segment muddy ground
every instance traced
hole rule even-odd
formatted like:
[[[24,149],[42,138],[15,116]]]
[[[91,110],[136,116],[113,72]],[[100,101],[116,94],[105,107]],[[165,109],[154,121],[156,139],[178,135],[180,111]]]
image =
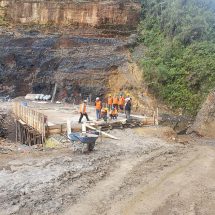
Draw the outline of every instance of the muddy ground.
[[[0,154],[0,214],[4,215],[13,214],[68,214],[72,215],[97,214],[163,214],[214,214],[215,208],[215,148],[213,140],[206,144],[202,144],[206,140],[186,137],[178,139],[170,130],[163,128],[141,128],[137,129],[116,130],[111,133],[122,140],[99,139],[94,152],[89,154],[75,153],[69,148],[42,151],[36,150],[9,151]],[[176,141],[184,143],[179,145]]]

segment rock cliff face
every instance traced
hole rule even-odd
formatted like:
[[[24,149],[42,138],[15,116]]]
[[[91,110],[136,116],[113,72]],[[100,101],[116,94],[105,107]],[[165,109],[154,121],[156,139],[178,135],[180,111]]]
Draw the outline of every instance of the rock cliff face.
[[[90,34],[80,30],[62,34],[59,33],[47,34],[35,31],[28,31],[11,34],[4,34],[0,36],[0,94],[9,94],[13,96],[23,96],[27,93],[51,93],[53,89],[54,84],[58,82],[58,97],[65,96],[65,94],[69,97],[77,97],[81,94],[85,97],[92,93],[92,97],[105,95],[108,92],[123,90],[131,86],[137,85],[141,79],[136,68],[135,70],[133,64],[129,62],[130,56],[127,48],[134,40],[132,36],[125,38],[116,38],[106,34],[93,34],[97,32],[95,29]]]
[[[0,3],[1,7],[4,8],[6,17],[15,23],[23,23],[52,24],[58,24],[67,25],[71,24],[76,25],[87,25],[100,27],[109,26],[123,26],[135,28],[139,20],[140,13],[141,7],[139,2],[130,1],[126,0],[114,0],[110,1],[98,0],[86,0],[84,1],[76,0],[13,0],[1,0]]]
[[[135,41],[135,35],[130,35],[124,36],[115,34],[119,26],[127,32],[133,28],[136,28],[139,20],[140,10],[140,5],[139,1],[123,0],[112,1],[96,0],[89,1],[67,0],[0,0],[1,16],[5,16],[10,24],[10,28],[0,28],[0,95],[23,96],[29,93],[43,93],[47,94],[51,93],[56,82],[58,85],[57,99],[68,97],[72,103],[73,98],[81,98],[92,95],[92,99],[98,96],[103,96],[110,92],[114,93],[128,89],[137,88],[141,81],[141,75],[136,65],[132,63],[130,55],[129,48]],[[48,24],[50,25],[35,25],[37,24]]]

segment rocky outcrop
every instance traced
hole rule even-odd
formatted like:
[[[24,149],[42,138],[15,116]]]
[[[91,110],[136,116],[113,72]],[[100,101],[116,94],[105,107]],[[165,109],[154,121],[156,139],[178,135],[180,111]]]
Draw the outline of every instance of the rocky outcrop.
[[[161,119],[159,123],[161,124],[159,125],[171,127],[176,133],[180,135],[185,134],[186,134],[187,130],[190,126],[193,121],[190,117],[182,115],[177,116],[175,115],[167,114],[161,113],[163,114],[160,114]]]
[[[41,24],[46,24],[77,25],[87,25],[99,27],[115,26],[116,27],[122,26],[131,28],[135,28],[137,25],[140,17],[141,5],[139,1],[125,0],[109,0],[111,1],[103,0],[87,0],[83,1],[75,0],[20,0],[0,0],[0,6],[4,8],[7,19],[8,19],[15,23],[23,23],[28,24],[32,23]]]
[[[32,30],[21,32],[16,32],[12,34],[4,34],[0,36],[0,94],[5,95],[9,94],[13,97],[26,95],[28,93],[39,93],[50,94],[53,90],[54,84],[58,82],[58,91],[57,96],[60,100],[61,97],[76,98],[80,96],[85,97],[91,94],[93,99],[97,96],[102,96],[109,92],[124,90],[130,86],[137,86],[141,79],[137,69],[135,70],[130,60],[128,46],[131,42],[130,37],[126,38],[124,37],[120,38],[105,34],[99,34],[94,28],[92,33],[76,30],[62,34],[58,33],[47,34]]]
[[[193,125],[189,130],[188,133],[190,133],[194,132],[202,136],[213,138],[215,138],[215,88],[208,96],[197,116]]]
[[[98,96],[104,96],[108,93],[118,93],[127,89],[138,88],[142,78],[137,66],[131,59],[129,49],[135,42],[135,35],[126,36],[121,36],[126,34],[129,35],[132,29],[137,27],[140,17],[141,5],[139,0],[135,1],[131,0],[86,0],[84,1],[75,0],[0,0],[0,16],[9,23],[9,28],[0,28],[0,95],[9,95],[13,97],[26,95],[28,93],[36,93],[51,94],[56,83],[58,84],[57,99],[66,98],[71,102],[76,98],[82,98],[91,95],[92,99]],[[116,35],[119,29],[123,34]]]

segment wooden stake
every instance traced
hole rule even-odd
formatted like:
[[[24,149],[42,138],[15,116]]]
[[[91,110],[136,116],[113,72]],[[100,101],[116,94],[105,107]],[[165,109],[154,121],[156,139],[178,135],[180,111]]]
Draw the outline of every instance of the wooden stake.
[[[159,112],[157,107],[156,120],[156,125],[159,125]]]
[[[16,145],[18,142],[18,129],[17,120],[15,120],[16,128]]]
[[[54,89],[51,101],[52,104],[54,101],[57,89],[57,83],[55,83]]]

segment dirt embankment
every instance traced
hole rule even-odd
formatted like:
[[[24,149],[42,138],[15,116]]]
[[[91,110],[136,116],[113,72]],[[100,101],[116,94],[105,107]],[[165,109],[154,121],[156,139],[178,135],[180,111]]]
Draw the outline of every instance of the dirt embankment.
[[[11,140],[15,141],[15,124],[13,116],[12,118],[11,107],[11,103],[9,102],[0,102],[0,143],[2,142],[1,138],[7,138]]]

